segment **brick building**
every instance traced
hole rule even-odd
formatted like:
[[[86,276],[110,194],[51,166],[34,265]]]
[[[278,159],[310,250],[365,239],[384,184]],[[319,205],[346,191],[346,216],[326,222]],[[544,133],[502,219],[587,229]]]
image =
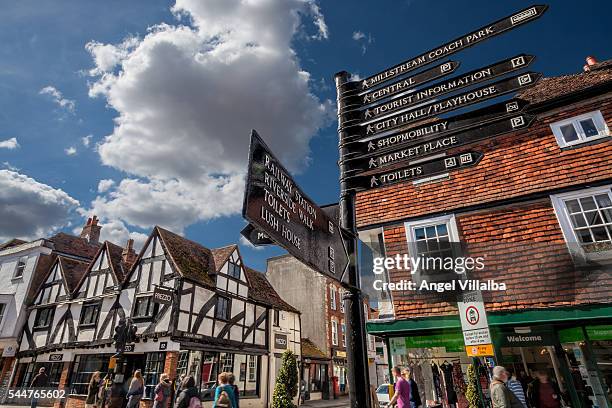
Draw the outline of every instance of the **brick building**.
[[[566,401],[574,406],[607,406],[612,385],[612,315],[610,261],[612,256],[612,139],[609,127],[612,122],[612,61],[594,64],[592,59],[585,72],[544,79],[518,96],[530,103],[525,112],[537,117],[528,129],[489,138],[462,148],[448,150],[440,156],[457,154],[467,150],[481,152],[485,155],[476,166],[422,180],[416,180],[358,193],[356,207],[358,227],[363,241],[382,245],[371,245],[376,254],[390,256],[407,253],[412,256],[459,241],[469,256],[485,256],[485,268],[471,277],[484,282],[490,279],[506,283],[508,290],[482,292],[495,348],[494,362],[525,373],[525,379],[536,370],[545,370],[560,384]],[[412,365],[418,373],[423,400],[438,401],[445,405],[466,406],[460,378],[472,360],[465,354],[456,300],[435,293],[392,290],[379,293],[381,304],[387,304],[388,319],[368,323],[368,332],[385,338],[387,350],[395,364]],[[404,268],[385,271],[387,281],[415,280],[419,277]]]

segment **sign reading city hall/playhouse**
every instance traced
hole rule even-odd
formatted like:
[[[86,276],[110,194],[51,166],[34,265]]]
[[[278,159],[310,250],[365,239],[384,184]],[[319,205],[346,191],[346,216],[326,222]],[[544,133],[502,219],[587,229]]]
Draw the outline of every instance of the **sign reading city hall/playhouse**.
[[[265,234],[299,260],[320,272],[336,278],[341,276],[348,263],[348,255],[345,248],[339,226],[299,188],[288,172],[266,145],[257,133],[253,130],[251,136],[248,171],[243,208],[243,216],[257,229]]]

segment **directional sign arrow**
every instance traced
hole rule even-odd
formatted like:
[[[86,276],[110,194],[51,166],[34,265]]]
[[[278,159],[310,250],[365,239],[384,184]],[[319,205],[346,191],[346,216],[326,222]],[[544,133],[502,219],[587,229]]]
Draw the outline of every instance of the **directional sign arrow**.
[[[420,143],[407,143],[394,149],[387,149],[383,151],[347,160],[348,167],[347,174],[357,174],[411,160],[415,160],[425,156],[435,154],[484,139],[494,137],[502,134],[527,128],[534,120],[535,116],[523,114],[519,114],[494,122],[490,122],[479,127],[438,138],[428,138]]]
[[[383,136],[377,136],[373,138],[365,138],[365,126],[361,128],[364,132],[347,138],[348,142],[344,145],[350,150],[344,157],[355,157],[387,150],[408,144],[420,142],[426,138],[438,137],[477,127],[491,121],[500,119],[509,115],[522,112],[528,104],[524,99],[511,99],[507,101],[443,119],[428,121],[424,124],[408,127]]]
[[[433,80],[453,73],[461,63],[454,61],[449,61],[401,80],[393,83],[381,88],[365,92],[361,94],[362,99],[361,103],[366,104],[375,102],[381,99],[390,97],[410,90],[417,86],[424,84]]]
[[[492,23],[484,26],[472,32],[422,54],[416,57],[403,62],[365,79],[362,86],[366,89],[376,85],[381,84],[394,79],[409,72],[467,48],[538,18],[547,10],[548,6],[544,5],[534,5]]]
[[[414,91],[380,104],[373,106],[366,107],[362,112],[362,121],[374,119],[400,111],[405,110],[410,107],[471,86],[485,82],[508,73],[522,69],[530,65],[535,58],[531,55],[520,54],[514,57],[503,60],[496,63],[434,84],[426,88]]]
[[[493,98],[524,89],[533,85],[543,76],[539,73],[527,72],[518,75],[476,88],[461,94],[437,101],[431,102],[423,106],[387,117],[383,119],[362,125],[366,128],[366,136],[374,135],[417,122],[458,109],[488,100]]]
[[[334,219],[327,215],[325,211],[315,204],[298,186],[285,168],[275,156],[256,132],[252,130],[249,154],[249,162],[243,207],[243,217],[259,231],[267,234],[269,238],[282,247],[299,260],[319,272],[337,279],[341,277],[348,265],[349,259],[340,228]]]
[[[243,230],[241,231],[241,235],[245,238],[252,244],[255,246],[262,246],[273,245],[274,242],[266,233],[259,230],[251,224],[247,224]]]
[[[427,177],[446,172],[468,167],[475,166],[482,158],[484,154],[477,152],[465,152],[456,155],[440,158],[425,162],[382,172],[378,171],[373,173],[347,177],[346,180],[348,190],[366,190],[374,188],[382,187],[393,184]]]

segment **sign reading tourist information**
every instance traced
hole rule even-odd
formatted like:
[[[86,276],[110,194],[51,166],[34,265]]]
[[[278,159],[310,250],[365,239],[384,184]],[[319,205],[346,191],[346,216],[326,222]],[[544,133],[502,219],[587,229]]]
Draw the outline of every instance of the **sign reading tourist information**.
[[[366,108],[361,114],[361,121],[371,120],[396,112],[401,111],[413,106],[468,87],[486,82],[492,79],[529,66],[535,57],[530,55],[523,54],[499,62],[486,67],[469,72],[434,84],[428,87],[411,92],[399,97],[377,105]]]
[[[535,116],[523,114],[518,114],[494,122],[490,122],[479,127],[438,138],[433,139],[428,137],[427,138],[417,139],[417,143],[410,141],[394,149],[387,149],[372,154],[346,160],[349,165],[349,169],[346,173],[357,172],[363,172],[395,164],[399,162],[418,159],[430,155],[437,154],[443,151],[461,146],[506,133],[526,128],[533,122]]]
[[[247,239],[250,243],[256,246],[260,246],[271,245],[275,242],[264,232],[259,230],[249,223],[241,232],[241,235]]]
[[[492,343],[486,314],[484,304],[481,293],[477,291],[469,291],[461,294],[461,299],[458,303],[459,312],[466,350],[469,355],[474,355],[474,348],[479,356],[486,350],[492,349]]]
[[[520,91],[533,85],[543,76],[539,73],[527,72],[470,90],[470,91],[427,104],[411,110],[384,118],[373,122],[365,123],[366,131],[366,136],[373,135],[411,124],[420,121],[475,104],[489,100],[510,93]],[[351,111],[344,114],[350,119]]]
[[[464,152],[460,154],[439,158],[424,162],[381,172],[380,170],[376,173],[368,172],[361,175],[351,176],[346,178],[348,189],[362,190],[386,186],[392,184],[426,178],[427,177],[463,168],[475,166],[483,157],[482,153],[474,152]]]
[[[464,35],[441,46],[424,53],[414,58],[410,59],[363,80],[362,84],[363,90],[386,82],[433,62],[465,49],[499,34],[503,33],[538,18],[547,10],[548,6],[542,5],[534,5],[495,22],[482,27],[468,34]]]
[[[339,226],[300,189],[284,167],[273,154],[256,132],[252,130],[249,157],[249,163],[243,208],[243,215],[254,227],[263,232],[297,259],[320,272],[336,278],[340,277],[348,264],[348,257]]]

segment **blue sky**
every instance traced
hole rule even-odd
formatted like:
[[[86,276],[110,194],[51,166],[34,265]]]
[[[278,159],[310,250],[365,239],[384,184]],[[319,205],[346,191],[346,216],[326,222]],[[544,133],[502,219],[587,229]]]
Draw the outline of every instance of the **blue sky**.
[[[337,142],[332,75],[342,69],[365,77],[533,3],[522,1],[449,1],[393,0],[262,1],[263,5],[248,7],[231,0],[194,1],[180,0],[173,14],[174,0],[107,1],[61,0],[50,2],[24,0],[3,5],[0,41],[0,142],[17,139],[0,148],[0,170],[4,170],[0,194],[0,240],[12,236],[35,237],[58,230],[73,231],[94,210],[113,226],[110,238],[121,242],[131,233],[137,240],[155,224],[162,224],[212,248],[237,241],[244,222],[239,214],[241,202],[241,171],[246,168],[247,128],[255,126],[296,172],[296,179],[318,204],[332,203],[338,199]],[[579,72],[587,55],[610,59],[609,17],[612,5],[606,1],[554,2],[543,18],[453,56],[464,72],[522,52],[537,55],[532,69],[548,76]],[[278,248],[255,250],[243,245],[240,249],[249,264],[263,270],[266,258],[283,252]],[[192,66],[180,59],[186,55],[199,60]]]

